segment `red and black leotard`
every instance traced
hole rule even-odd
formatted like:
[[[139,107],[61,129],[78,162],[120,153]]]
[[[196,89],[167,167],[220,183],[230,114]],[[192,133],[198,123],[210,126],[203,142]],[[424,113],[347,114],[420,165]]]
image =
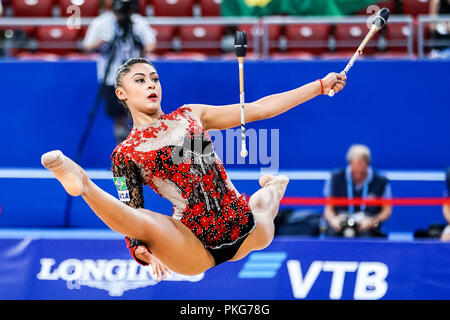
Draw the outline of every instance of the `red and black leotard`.
[[[148,185],[157,193],[171,202],[173,206],[173,217],[187,226],[212,254],[217,265],[232,258],[242,243],[255,226],[254,218],[246,198],[237,191],[228,177],[223,165],[214,150],[212,140],[190,108],[184,106],[169,114],[164,114],[153,124],[142,128],[134,127],[127,139],[117,146],[111,155],[113,177],[125,177],[129,196],[127,203],[134,208],[144,208],[144,203],[142,189],[144,185]],[[127,239],[127,243],[133,254],[133,248],[140,242],[135,239]]]

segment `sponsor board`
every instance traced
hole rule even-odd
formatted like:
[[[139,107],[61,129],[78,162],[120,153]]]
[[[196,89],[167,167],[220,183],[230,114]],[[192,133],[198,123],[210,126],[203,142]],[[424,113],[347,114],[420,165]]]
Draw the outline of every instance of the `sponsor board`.
[[[88,239],[25,239],[0,239],[0,299],[172,299],[250,299],[254,300],[299,299],[323,299],[342,300],[361,299],[369,300],[386,299],[450,299],[450,244],[434,241],[399,242],[348,240],[331,241],[327,240],[277,239],[265,250],[253,252],[242,260],[224,263],[210,269],[199,275],[191,276],[173,273],[160,283],[149,266],[143,267],[130,258],[122,240]]]
[[[331,273],[331,280],[329,283],[329,299],[341,299],[347,273],[356,273],[353,298],[358,299],[373,300],[383,298],[388,289],[387,277],[389,272],[388,266],[382,262],[372,261],[322,261],[316,260],[311,263],[308,268],[298,260],[286,259],[288,256],[287,252],[257,252],[250,254],[247,261],[239,273],[239,278],[254,279],[271,279],[275,278],[278,272],[284,272],[280,269],[286,268],[288,272],[289,282],[291,286],[293,299],[303,299],[307,298],[309,293],[319,277],[320,273]]]
[[[39,272],[36,276],[37,280],[60,281],[66,281],[67,289],[80,289],[85,286],[102,290],[106,290],[110,296],[122,296],[125,291],[152,286],[158,284],[157,276],[153,272],[151,266],[144,267],[138,264],[133,260],[113,259],[109,260],[103,259],[81,259],[71,258],[64,260],[57,265],[54,258],[41,258],[40,263],[41,267]],[[204,277],[204,273],[192,276],[183,275],[172,272],[164,281],[186,281],[195,282],[199,281]]]

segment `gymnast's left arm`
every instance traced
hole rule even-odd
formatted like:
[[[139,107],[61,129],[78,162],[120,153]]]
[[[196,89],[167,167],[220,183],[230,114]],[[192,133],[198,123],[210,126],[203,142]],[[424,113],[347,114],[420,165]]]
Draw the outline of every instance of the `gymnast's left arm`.
[[[125,184],[116,187],[127,194],[128,198],[125,197],[124,203],[131,207],[136,209],[140,208],[144,208],[143,187],[143,182],[140,174],[140,170],[132,160],[126,161],[124,156],[115,151],[112,156],[112,165],[111,167],[114,177],[119,178],[125,178]],[[170,271],[159,259],[151,253],[144,242],[138,239],[131,238],[126,236],[125,238],[127,247],[130,251],[131,256],[141,265],[151,265],[153,273],[157,276],[158,281],[160,281],[164,278],[166,278]]]
[[[266,96],[254,102],[249,103],[245,103],[245,122],[248,123],[255,121],[271,118],[287,111],[322,94],[327,94],[332,89],[337,93],[343,89],[346,83],[346,77],[345,73],[331,73],[322,79],[307,84],[295,89],[272,95]],[[221,130],[234,127],[239,126],[241,122],[240,113],[240,104],[236,104],[220,106],[216,106],[197,104],[189,104],[191,110],[201,119],[202,125],[205,130],[210,130],[214,129]]]

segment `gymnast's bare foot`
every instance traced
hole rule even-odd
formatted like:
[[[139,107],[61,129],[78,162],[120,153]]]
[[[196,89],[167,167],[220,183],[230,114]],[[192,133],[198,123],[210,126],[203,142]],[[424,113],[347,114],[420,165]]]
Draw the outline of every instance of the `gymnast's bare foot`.
[[[287,186],[289,179],[287,176],[283,175],[275,176],[268,175],[264,175],[259,179],[259,183],[261,187],[265,187],[269,182],[273,181],[273,183],[275,183],[274,179],[275,180],[278,182]]]
[[[259,179],[259,183],[261,187],[266,188],[270,186],[272,186],[276,187],[279,200],[278,201],[283,197],[286,189],[289,182],[289,178],[287,176],[283,175],[276,176],[264,175]]]
[[[68,193],[72,196],[78,196],[84,193],[83,179],[87,177],[86,173],[77,164],[67,157],[59,150],[55,150],[46,153],[42,155],[41,160],[42,165],[46,168],[51,171],[60,182]]]

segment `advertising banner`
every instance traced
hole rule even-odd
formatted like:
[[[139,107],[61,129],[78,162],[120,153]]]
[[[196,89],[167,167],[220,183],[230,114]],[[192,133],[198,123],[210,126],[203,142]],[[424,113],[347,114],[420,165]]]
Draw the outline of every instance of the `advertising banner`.
[[[252,253],[240,261],[224,263],[199,275],[189,276],[173,273],[164,281],[159,283],[149,267],[142,267],[131,259],[123,241],[118,239],[39,239],[31,238],[0,239],[0,299],[115,299],[180,300],[214,299],[231,300],[323,299],[342,300],[415,299],[450,299],[450,244],[433,241],[402,242],[354,240],[334,240],[279,237],[265,250]]]

